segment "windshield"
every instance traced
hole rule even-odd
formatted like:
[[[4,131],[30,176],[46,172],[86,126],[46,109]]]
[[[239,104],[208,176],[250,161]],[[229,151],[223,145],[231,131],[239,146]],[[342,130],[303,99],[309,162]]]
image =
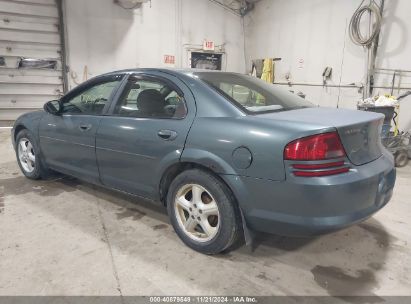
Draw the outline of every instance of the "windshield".
[[[239,74],[219,72],[197,72],[194,74],[232,102],[244,110],[249,113],[257,113],[283,111],[301,108],[314,107],[311,103],[298,96],[291,93],[286,90],[267,83],[257,78]]]

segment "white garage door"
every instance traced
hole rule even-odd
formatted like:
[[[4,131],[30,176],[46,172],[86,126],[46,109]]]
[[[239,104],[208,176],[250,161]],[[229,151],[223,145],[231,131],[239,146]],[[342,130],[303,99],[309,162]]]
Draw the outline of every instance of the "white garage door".
[[[62,45],[59,32],[60,24],[59,10],[56,0],[20,0],[16,1],[6,0],[0,0],[0,120],[13,120],[23,113],[41,108],[46,101],[58,98],[63,92],[63,78],[61,58]]]

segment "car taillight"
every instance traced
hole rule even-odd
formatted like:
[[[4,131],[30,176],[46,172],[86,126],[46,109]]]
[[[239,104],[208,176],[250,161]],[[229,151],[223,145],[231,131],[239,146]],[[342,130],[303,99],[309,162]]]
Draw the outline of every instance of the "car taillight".
[[[324,160],[328,159],[344,157],[345,156],[345,152],[337,132],[333,132],[329,133],[325,133],[306,137],[298,139],[289,143],[286,147],[284,153],[284,158],[287,160],[309,161]]]
[[[302,177],[318,177],[345,173],[349,171],[349,167],[344,166],[344,161],[335,161],[335,159],[345,157],[346,154],[339,136],[337,132],[330,132],[306,137],[298,139],[287,144],[284,151],[284,159],[291,161],[317,161],[334,160],[334,161],[317,164],[308,163],[300,164],[302,163],[293,164],[292,168],[297,170],[293,171],[294,175]]]

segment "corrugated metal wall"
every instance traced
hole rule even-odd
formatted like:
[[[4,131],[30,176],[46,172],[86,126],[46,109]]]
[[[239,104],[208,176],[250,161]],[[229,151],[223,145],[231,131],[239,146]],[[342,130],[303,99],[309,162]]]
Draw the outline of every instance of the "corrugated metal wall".
[[[63,94],[63,83],[61,57],[62,49],[59,31],[60,25],[58,6],[55,0],[0,0],[0,120],[13,120],[22,113],[41,108],[46,101],[55,99]],[[20,58],[57,59],[57,65],[55,69],[35,68],[19,68]]]

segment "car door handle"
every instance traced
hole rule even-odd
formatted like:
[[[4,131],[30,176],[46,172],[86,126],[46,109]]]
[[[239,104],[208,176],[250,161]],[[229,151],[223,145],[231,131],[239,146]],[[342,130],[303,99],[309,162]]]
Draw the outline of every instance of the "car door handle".
[[[92,125],[90,124],[80,124],[79,129],[82,131],[87,131],[91,129],[92,127]]]
[[[178,133],[174,131],[170,130],[159,130],[157,134],[161,139],[166,140],[173,140],[177,137]]]

